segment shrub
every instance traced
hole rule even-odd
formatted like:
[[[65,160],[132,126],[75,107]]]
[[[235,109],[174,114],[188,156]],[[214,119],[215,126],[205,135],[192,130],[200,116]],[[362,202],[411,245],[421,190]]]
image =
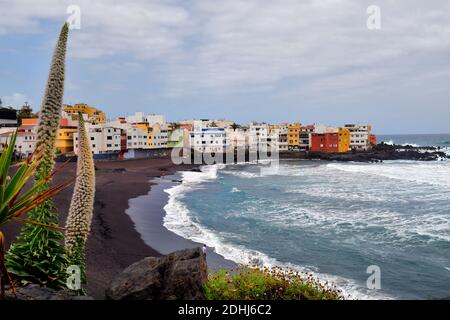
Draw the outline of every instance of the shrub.
[[[242,267],[238,269],[229,271],[222,270],[210,275],[207,282],[204,287],[206,298],[209,300],[338,300],[343,299],[341,292],[334,286],[327,283],[324,284],[315,279],[311,274],[304,274],[291,270],[282,269],[277,267],[269,268]]]

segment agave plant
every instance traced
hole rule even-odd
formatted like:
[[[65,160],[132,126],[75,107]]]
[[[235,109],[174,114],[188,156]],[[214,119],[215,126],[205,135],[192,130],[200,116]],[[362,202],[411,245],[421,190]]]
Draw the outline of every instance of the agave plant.
[[[0,277],[7,277],[12,289],[14,291],[11,279],[7,271],[4,260],[5,256],[4,246],[5,236],[1,231],[1,227],[8,222],[14,221],[38,225],[49,228],[56,229],[64,229],[60,227],[48,225],[20,217],[26,213],[52,198],[57,193],[72,183],[72,179],[62,184],[40,191],[43,185],[47,184],[57,171],[55,170],[43,179],[37,181],[27,190],[24,189],[28,181],[32,179],[33,175],[43,160],[43,149],[37,150],[24,161],[18,165],[17,169],[12,177],[8,175],[10,170],[17,133],[16,131],[12,136],[9,145],[3,149],[0,159]],[[1,288],[0,296],[4,296],[4,281],[0,278]]]

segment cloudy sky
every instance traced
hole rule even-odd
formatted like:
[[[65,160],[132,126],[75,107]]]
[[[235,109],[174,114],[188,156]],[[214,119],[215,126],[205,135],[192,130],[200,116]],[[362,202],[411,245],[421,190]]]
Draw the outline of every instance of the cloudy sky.
[[[146,0],[124,1],[102,0],[0,0],[0,96],[5,104],[19,106],[26,100],[39,109],[53,47],[60,27],[69,16],[67,6],[76,4],[81,10],[81,30],[71,30],[68,52],[65,103],[86,102],[106,111],[110,117],[141,111],[149,113],[163,113],[170,121],[202,117],[230,118],[242,123],[250,121],[320,123],[335,125],[351,122],[371,122],[378,133],[450,133],[450,0],[282,0],[278,1],[248,0]],[[381,8],[381,30],[367,29],[367,7],[374,4]]]

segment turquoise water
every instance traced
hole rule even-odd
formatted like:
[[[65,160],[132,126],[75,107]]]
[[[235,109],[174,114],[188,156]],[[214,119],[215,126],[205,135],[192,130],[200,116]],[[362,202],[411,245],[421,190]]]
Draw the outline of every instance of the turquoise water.
[[[316,161],[281,161],[277,171],[261,170],[265,165],[206,166],[201,173],[183,172],[183,183],[165,191],[170,195],[166,208],[165,226],[179,235],[211,246],[220,254],[239,263],[254,263],[286,266],[312,272],[320,279],[331,281],[353,298],[368,298],[421,299],[449,297],[450,292],[450,160],[431,162],[393,161],[377,164],[353,163],[336,163]],[[434,139],[422,136],[382,137],[396,143],[422,144],[425,140],[435,144],[450,140],[450,134]],[[367,268],[371,265],[378,265],[381,271],[381,290],[370,290],[366,288]]]

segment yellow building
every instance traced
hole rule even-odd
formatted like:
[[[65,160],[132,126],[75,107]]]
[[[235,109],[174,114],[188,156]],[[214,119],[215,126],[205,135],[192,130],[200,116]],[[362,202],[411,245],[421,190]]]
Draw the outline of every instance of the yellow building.
[[[149,127],[148,135],[148,139],[150,148],[154,148],[158,147],[155,145],[157,144],[155,135],[160,132],[161,128],[160,124],[156,123],[155,125]]]
[[[338,131],[339,140],[338,147],[338,152],[348,152],[350,148],[350,131],[347,129],[343,128],[339,128]]]
[[[83,103],[79,103],[72,106],[70,105],[65,105],[64,107],[64,111],[69,114],[71,115],[73,120],[77,120],[78,114],[80,112],[84,114],[87,114],[88,118],[88,121],[92,123],[92,124],[96,124],[105,123],[106,121],[106,114],[102,111],[93,107]]]
[[[63,155],[74,150],[73,140],[73,136],[74,132],[77,132],[77,128],[72,128],[68,127],[66,128],[62,128],[58,129],[57,134],[56,142],[55,144],[57,151],[58,154],[62,154]]]
[[[147,133],[146,138],[146,148],[148,148],[152,146],[152,129],[147,122],[138,122],[140,123],[135,123],[133,126],[139,129],[143,132]]]
[[[299,123],[293,123],[295,124],[290,124],[288,127],[288,150],[298,150],[300,147],[300,134],[301,124]]]

